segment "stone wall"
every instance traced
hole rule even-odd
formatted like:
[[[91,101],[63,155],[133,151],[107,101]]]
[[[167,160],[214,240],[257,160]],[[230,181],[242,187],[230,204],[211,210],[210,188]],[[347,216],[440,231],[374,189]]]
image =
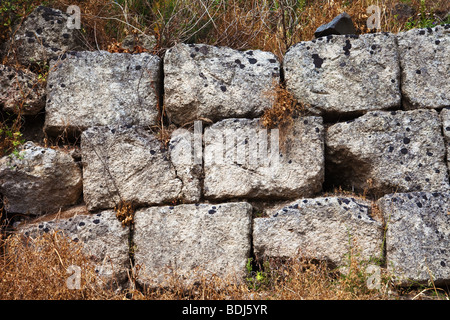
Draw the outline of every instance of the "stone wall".
[[[179,44],[168,50],[163,58],[146,53],[138,54],[76,51],[76,43],[61,52],[32,50],[35,41],[24,41],[22,61],[34,53],[33,60],[50,61],[50,70],[46,88],[37,88],[27,102],[29,114],[45,113],[44,132],[53,137],[70,133],[79,139],[79,145],[46,148],[35,141],[28,141],[17,154],[0,159],[0,190],[7,212],[39,217],[39,221],[19,225],[19,229],[29,235],[60,229],[75,241],[82,241],[103,276],[125,280],[128,268],[139,264],[142,284],[164,284],[165,275],[176,272],[192,282],[201,274],[243,278],[248,258],[289,257],[301,255],[327,261],[338,267],[347,264],[346,254],[357,249],[357,259],[381,261],[400,283],[427,281],[432,273],[437,284],[450,282],[450,189],[449,172],[450,156],[450,25],[395,34],[386,33],[324,37],[293,45],[281,63],[273,53],[256,50],[242,51],[200,44]],[[305,115],[295,117],[287,128],[266,129],[259,118],[275,103],[270,93],[280,81],[307,109]],[[0,96],[4,110],[15,111],[10,101],[15,85],[30,83],[32,76],[1,65],[0,74]],[[129,202],[135,208],[131,223],[120,223],[113,209]],[[175,130],[166,138],[158,129],[162,105]],[[41,13],[49,19],[62,19],[64,14],[42,9],[28,19],[37,19]],[[16,37],[32,32],[36,36],[55,37],[35,30],[32,23],[25,24]],[[334,188],[341,186],[356,193],[333,193]],[[67,41],[73,38],[70,30],[63,30]]]

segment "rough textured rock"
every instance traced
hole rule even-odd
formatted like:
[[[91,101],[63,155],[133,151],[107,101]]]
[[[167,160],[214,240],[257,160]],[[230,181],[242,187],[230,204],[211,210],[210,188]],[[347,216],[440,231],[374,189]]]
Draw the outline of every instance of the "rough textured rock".
[[[215,274],[223,279],[230,277],[232,281],[240,281],[245,274],[245,267],[247,260],[250,256],[251,238],[251,221],[252,207],[246,202],[241,203],[205,204],[182,205],[171,207],[155,207],[138,210],[135,214],[135,229],[134,233],[135,255],[135,263],[141,267],[139,281],[150,286],[167,284],[168,277],[176,275],[181,276],[180,280],[190,282],[206,279]]]
[[[203,169],[200,157],[198,162],[193,156],[201,155],[202,149],[202,141],[199,139],[199,145],[195,145],[194,138],[194,134],[185,129],[177,129],[171,134],[171,138],[169,142],[169,146],[170,160],[173,165],[177,175],[183,183],[181,192],[185,200],[192,202],[196,202],[200,200],[201,196],[201,187],[202,183],[200,179],[203,175]],[[194,151],[199,153],[194,155]],[[196,151],[195,147],[199,147]]]
[[[397,281],[404,284],[419,283],[425,283],[431,280],[430,273],[436,285],[444,283],[450,283],[450,257],[449,253],[450,247],[450,193],[415,192],[411,193],[388,194],[379,200],[378,205],[382,212],[387,225],[386,240],[386,258],[388,271],[394,273]]]
[[[51,133],[59,133],[66,129],[73,131],[81,131],[89,127],[107,125],[137,125],[148,126],[156,123],[158,112],[157,105],[160,82],[160,58],[147,53],[133,55],[126,53],[110,53],[103,51],[89,52],[85,51],[67,54],[63,60],[51,64],[47,83],[46,130]]]
[[[387,33],[352,35],[331,35],[306,42],[301,42],[291,47],[285,55],[283,65],[287,89],[292,92],[296,99],[311,106],[310,110],[316,113],[334,116],[339,115],[363,113],[369,110],[387,109],[400,106],[400,72],[395,35]]]
[[[21,232],[28,236],[35,237],[41,234],[54,231],[60,232],[73,241],[82,243],[83,247],[83,253],[92,260],[95,265],[95,269],[99,276],[107,282],[116,281],[117,284],[123,284],[127,279],[127,272],[130,266],[129,251],[129,227],[123,227],[118,220],[113,210],[108,210],[93,214],[83,214],[61,219],[57,218],[30,224],[20,227]]]
[[[450,73],[450,25],[432,28],[422,29],[415,29],[397,34],[399,50],[399,54],[402,71],[402,94],[404,107],[409,109],[422,108],[441,108],[446,106],[450,106],[450,84],[447,77]]]
[[[19,70],[10,66],[0,65],[0,105],[3,105],[3,109],[6,111],[18,113],[20,108],[20,113],[23,115],[35,115],[45,107],[45,88],[42,82],[39,80],[37,75],[27,70]]]
[[[291,127],[277,133],[275,130],[266,130],[260,123],[259,119],[228,119],[220,121],[205,129],[204,140],[204,194],[207,199],[219,199],[242,198],[250,199],[263,198],[294,199],[304,196],[311,196],[321,190],[324,177],[324,144],[323,139],[324,131],[321,117],[305,117],[295,119]]]
[[[16,155],[6,156],[0,159],[0,192],[7,200],[5,203],[7,212],[16,213],[39,215],[46,213],[52,213],[77,202],[81,196],[82,188],[82,173],[80,168],[69,154],[61,150],[40,147],[31,142],[27,142],[21,149],[18,156]]]
[[[445,162],[445,147],[441,129],[441,124],[438,113],[434,110],[414,110],[412,111],[374,111],[354,120],[336,124],[329,127],[326,134],[327,177],[334,186],[340,186],[352,187],[359,192],[366,191],[379,195],[395,192],[426,191],[449,191],[449,179]]]
[[[446,108],[441,111],[441,117],[443,129],[443,132],[445,140],[447,153],[447,164],[450,171],[450,108]]]
[[[165,108],[171,120],[177,124],[183,124],[201,118],[206,118],[215,121],[225,118],[242,117],[252,118],[261,116],[264,110],[272,106],[273,100],[268,97],[268,93],[279,80],[280,68],[280,63],[274,54],[257,50],[242,52],[224,47],[217,47],[206,45],[194,45],[178,44],[166,52],[164,60],[164,76]]]
[[[347,197],[322,197],[313,199],[300,199],[286,206],[271,217],[254,219],[253,238],[255,254],[260,261],[266,257],[295,257],[299,256],[313,258],[321,260],[326,260],[337,266],[343,266],[348,262],[346,256],[352,249],[354,254],[359,253],[358,259],[366,260],[382,256],[382,237],[383,233],[382,224],[371,217],[371,203],[364,200]]]
[[[357,32],[353,24],[351,17],[345,12],[337,16],[330,22],[321,26],[315,31],[314,36],[317,38],[330,35],[337,35],[356,34]]]
[[[21,64],[44,63],[53,58],[57,58],[67,51],[83,49],[80,32],[76,29],[68,29],[68,23],[69,15],[58,10],[42,6],[39,6],[28,16],[15,32],[8,46],[10,51],[14,52],[14,55]]]
[[[187,170],[178,174],[170,159],[170,153],[162,147],[162,143],[152,134],[140,127],[93,127],[83,132],[81,139],[84,184],[83,185],[84,199],[90,212],[100,209],[113,208],[122,201],[129,201],[140,206],[167,203],[177,200],[183,200],[189,202],[199,201],[199,185],[194,185],[198,180],[194,180],[192,171]],[[173,140],[172,151],[176,152],[177,144]],[[188,181],[186,185],[182,184],[185,177]]]

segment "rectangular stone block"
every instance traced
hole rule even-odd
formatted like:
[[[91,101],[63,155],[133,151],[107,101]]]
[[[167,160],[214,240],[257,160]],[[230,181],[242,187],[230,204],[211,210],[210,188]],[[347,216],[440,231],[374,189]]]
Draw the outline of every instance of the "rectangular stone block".
[[[301,42],[293,46],[286,52],[283,64],[287,89],[292,92],[294,96],[299,102],[310,105],[309,110],[324,116],[355,115],[371,110],[387,109],[400,106],[401,102],[400,87],[400,72],[396,40],[395,35],[387,33],[378,33],[376,34],[352,35],[330,35],[310,41]]]
[[[324,177],[324,146],[322,117],[304,117],[295,119],[291,127],[282,130],[276,129],[265,129],[258,119],[228,119],[220,121],[205,129],[204,138],[204,196],[208,199],[230,199],[235,198],[258,199],[293,199],[303,196],[310,196],[321,190]]]
[[[382,257],[382,239],[383,231],[382,224],[371,217],[371,202],[349,197],[321,197],[310,199],[299,199],[287,205],[268,218],[258,218],[254,219],[253,235],[254,251],[259,260],[269,257],[298,257],[311,258],[328,261],[336,266],[345,266],[348,261],[348,254],[353,253],[355,259],[370,261],[371,257],[378,259]]]
[[[65,130],[72,132],[79,132],[93,126],[116,125],[134,125],[149,126],[157,123],[158,110],[157,105],[160,87],[160,73],[161,65],[159,57],[146,53],[133,55],[126,53],[111,53],[103,51],[91,51],[67,53],[61,61],[51,62],[47,85],[47,97],[45,130],[52,134],[60,133]]]
[[[241,282],[245,274],[245,266],[250,255],[251,239],[251,222],[252,208],[250,204],[243,202],[239,203],[205,204],[191,204],[174,206],[154,207],[138,210],[135,214],[135,225],[134,238],[135,250],[134,254],[135,264],[140,266],[138,282],[151,286],[170,285],[170,278],[175,277],[183,282],[190,283],[201,280],[208,280],[214,275],[226,280]]]
[[[399,52],[402,74],[402,94],[404,106],[408,109],[425,108],[439,108],[450,106],[450,83],[448,79],[450,72],[450,25],[421,29],[413,29],[406,32],[402,32],[397,35],[398,40]]]
[[[38,222],[32,222],[20,227],[20,231],[27,236],[34,237],[50,232],[60,232],[70,240],[81,244],[83,253],[90,258],[98,275],[107,283],[114,283],[118,285],[124,285],[128,279],[128,271],[130,267],[129,242],[130,228],[122,226],[113,210],[108,210],[100,212],[96,214],[89,214],[80,208],[75,208],[58,214],[56,218],[45,217]],[[62,218],[58,218],[61,214]]]
[[[83,132],[81,138],[81,145],[83,169],[83,187],[84,199],[90,212],[115,207],[122,201],[132,202],[135,206],[146,206],[172,203],[174,201],[197,202],[200,197],[200,185],[199,176],[202,171],[197,168],[201,165],[181,161],[177,156],[172,162],[171,153],[177,153],[179,147],[184,146],[184,142],[191,137],[189,132],[173,136],[170,150],[163,147],[163,143],[152,133],[140,127],[108,127],[93,127]]]
[[[386,237],[386,264],[389,272],[395,276],[395,281],[402,285],[426,284],[431,281],[438,285],[450,282],[450,194],[437,192],[415,192],[407,193],[389,194],[378,200],[378,205],[383,215],[387,226]]]
[[[253,118],[261,116],[265,109],[272,107],[273,101],[269,94],[275,84],[279,84],[280,64],[277,58],[273,53],[257,50],[239,51],[230,48],[199,44],[178,44],[166,51],[164,59],[164,101],[165,109],[171,121],[178,125],[182,125],[201,118],[205,118],[216,121],[226,118]]]
[[[353,188],[359,192],[368,192],[378,197],[395,192],[430,191],[446,191],[450,190],[448,170],[445,161],[445,146],[439,114],[435,110],[422,109],[406,111],[372,111],[354,120],[333,124],[327,130],[326,139],[327,178],[330,185],[337,187]]]

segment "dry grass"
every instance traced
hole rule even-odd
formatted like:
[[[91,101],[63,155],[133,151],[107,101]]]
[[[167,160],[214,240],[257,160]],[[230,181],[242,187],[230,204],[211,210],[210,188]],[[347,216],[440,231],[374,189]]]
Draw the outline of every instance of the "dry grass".
[[[98,285],[98,281],[93,267],[88,258],[83,255],[81,245],[71,242],[59,233],[49,233],[35,239],[27,238],[21,235],[12,236],[5,239],[2,244],[3,251],[0,260],[0,299],[17,300],[29,299],[46,300],[53,299],[57,300],[68,299],[107,299],[114,298],[113,291],[106,288],[101,289]],[[68,267],[73,265],[81,267],[82,273],[81,290],[70,289],[66,284],[71,275],[68,271]]]
[[[162,55],[166,49],[178,42],[197,43],[204,43],[241,49],[259,49],[273,52],[281,58],[289,47],[299,41],[311,40],[316,29],[321,25],[330,21],[337,15],[345,11],[351,16],[358,33],[365,33],[378,31],[368,29],[366,23],[371,13],[367,13],[367,8],[371,5],[378,5],[381,11],[381,31],[398,32],[415,25],[411,21],[423,23],[425,17],[439,23],[450,9],[450,3],[445,0],[426,1],[420,0],[401,1],[397,0],[275,0],[252,0],[248,1],[238,0],[119,0],[115,1],[105,0],[48,0],[48,5],[65,11],[68,5],[77,5],[81,8],[83,32],[86,46],[90,49],[99,49],[118,48],[123,38],[130,33],[154,35],[158,43],[153,52]],[[411,7],[411,17],[402,15],[397,6],[406,3]],[[26,10],[16,10],[21,17],[26,16],[31,6],[27,4]]]
[[[196,284],[186,284],[176,276],[171,277],[168,282],[170,285],[164,288],[140,288],[135,282],[135,276],[139,277],[139,272],[130,278],[128,289],[116,290],[107,286],[99,279],[91,262],[83,253],[81,244],[70,241],[60,233],[52,232],[33,239],[20,234],[12,235],[2,240],[0,255],[0,299],[47,299],[66,300],[81,299],[85,300],[102,299],[201,300],[216,300],[233,299],[238,300],[257,299],[274,299],[278,300],[291,299],[317,299],[321,300],[340,299],[388,299],[386,292],[367,289],[366,278],[362,272],[361,263],[351,262],[347,275],[343,276],[329,268],[325,263],[302,258],[292,258],[287,260],[275,259],[266,260],[259,268],[249,265],[247,278],[239,284],[234,283],[218,277],[204,278]],[[72,265],[81,267],[81,285],[79,289],[70,289],[67,283],[73,275],[67,268]]]

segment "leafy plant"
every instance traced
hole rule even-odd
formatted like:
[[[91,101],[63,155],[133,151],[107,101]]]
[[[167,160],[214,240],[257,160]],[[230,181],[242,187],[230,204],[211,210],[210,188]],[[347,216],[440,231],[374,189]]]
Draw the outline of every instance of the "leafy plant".
[[[20,19],[24,17],[28,14],[35,8],[41,4],[41,1],[35,0],[2,0],[0,3],[0,43],[7,40],[9,35],[12,31],[14,24]]]
[[[20,145],[21,145],[25,142],[22,133],[20,132],[21,124],[21,117],[13,115],[9,115],[9,119],[0,122],[0,157],[11,154],[18,156],[19,152],[18,150]]]
[[[248,258],[246,266],[247,273],[248,275],[246,279],[248,284],[248,287],[253,290],[257,290],[268,285],[270,281],[270,265],[267,261],[263,263],[263,265],[262,270],[254,270],[253,262],[253,258]]]
[[[447,16],[445,20],[439,19],[434,13],[432,9],[427,8],[425,0],[420,0],[420,12],[417,17],[413,17],[409,18],[405,24],[405,29],[408,30],[415,28],[431,28],[437,25],[450,23],[450,16]]]

